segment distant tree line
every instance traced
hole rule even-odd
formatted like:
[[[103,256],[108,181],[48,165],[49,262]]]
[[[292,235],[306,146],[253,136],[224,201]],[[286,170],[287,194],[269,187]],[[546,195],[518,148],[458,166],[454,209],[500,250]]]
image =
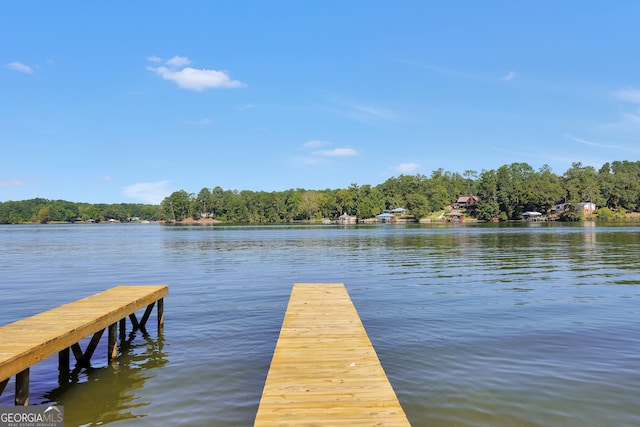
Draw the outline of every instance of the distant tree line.
[[[593,202],[600,208],[597,213],[599,219],[614,219],[628,211],[640,211],[640,161],[615,161],[603,165],[599,170],[576,162],[562,175],[557,175],[546,165],[535,171],[528,163],[513,163],[494,170],[468,170],[461,174],[449,172],[440,169],[433,171],[430,177],[418,174],[393,177],[376,186],[352,184],[344,189],[307,190],[301,188],[275,192],[226,190],[219,187],[201,189],[197,194],[179,190],[165,198],[160,205],[128,204],[99,204],[77,203],[58,200],[35,199],[0,203],[0,223],[47,222],[72,222],[78,219],[104,221],[111,219],[126,221],[130,219],[180,221],[190,217],[196,219],[211,218],[230,223],[282,223],[336,218],[344,213],[362,218],[371,218],[387,209],[403,207],[418,219],[444,209],[463,195],[477,195],[480,200],[474,213],[479,219],[521,219],[524,211],[536,211],[545,214],[557,203],[577,204],[583,202]],[[569,211],[564,214],[566,219],[579,219],[579,213]]]
[[[136,218],[143,220],[156,220],[161,219],[161,210],[159,206],[140,204],[100,204],[78,203],[61,200],[49,200],[40,198],[21,201],[8,201],[0,204],[0,223],[7,224],[65,222],[71,222],[92,220],[96,222],[107,221],[111,219],[124,222]]]
[[[610,219],[627,211],[637,211],[640,207],[640,162],[616,161],[604,164],[599,170],[576,162],[561,176],[554,174],[546,164],[537,171],[526,163],[513,163],[494,170],[484,170],[479,173],[469,169],[462,174],[436,170],[429,177],[422,175],[402,175],[390,178],[378,186],[351,184],[348,188],[319,190],[293,189],[277,192],[224,190],[220,187],[204,188],[197,194],[180,190],[165,198],[161,205],[163,217],[168,220],[180,221],[189,217],[195,218],[208,217],[227,222],[242,223],[276,223],[327,218],[334,219],[344,213],[362,218],[370,218],[388,209],[402,207],[418,218],[446,208],[463,195],[476,195],[480,198],[475,215],[480,219],[521,219],[524,211],[536,211],[546,214],[557,203],[577,204],[583,202],[592,202],[601,208],[598,212],[601,218]],[[568,212],[567,219],[579,219],[579,213]]]

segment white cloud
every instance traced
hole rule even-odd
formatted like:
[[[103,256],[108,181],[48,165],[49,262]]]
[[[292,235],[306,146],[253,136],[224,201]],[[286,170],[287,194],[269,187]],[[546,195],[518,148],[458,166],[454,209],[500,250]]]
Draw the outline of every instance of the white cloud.
[[[172,58],[166,61],[165,64],[172,68],[177,69],[179,69],[185,67],[191,63],[191,62],[188,58],[179,56],[178,57],[177,55]]]
[[[204,126],[213,124],[213,120],[212,120],[208,118],[202,118],[204,119],[194,120],[185,120],[184,123],[188,125]]]
[[[23,186],[27,184],[23,181],[18,179],[12,178],[4,178],[0,177],[0,187],[10,187]]]
[[[163,62],[163,59],[159,57],[154,55],[149,55],[151,56],[146,57],[147,61],[158,63]]]
[[[160,204],[164,198],[168,196],[172,191],[168,188],[170,181],[159,181],[161,182],[141,183],[137,183],[124,187],[123,192],[126,197],[148,203],[155,204]]]
[[[313,155],[319,156],[334,157],[344,157],[357,156],[359,153],[355,150],[351,148],[336,148],[331,150],[318,150],[311,153]]]
[[[631,89],[621,90],[614,92],[614,96],[619,99],[623,101],[640,104],[640,90],[629,88]]]
[[[322,149],[321,148],[333,145],[331,142],[320,140],[310,140],[303,144],[298,150],[309,153],[295,158],[298,165],[323,165],[332,163],[332,159],[344,157],[351,157],[358,156],[360,153],[356,150],[352,148],[344,147],[329,149],[330,148]]]
[[[147,67],[147,69],[161,76],[163,79],[172,81],[182,88],[197,91],[201,91],[212,88],[235,88],[247,86],[246,84],[237,80],[231,79],[227,73],[223,71],[208,69],[198,69],[185,66],[190,64],[189,59],[185,57],[176,56],[164,62],[164,66],[154,67]],[[158,57],[153,56],[146,58],[152,62],[162,62],[163,60]]]
[[[425,69],[434,73],[441,75],[445,77],[458,79],[469,80],[477,80],[479,77],[475,74],[450,68],[448,68],[436,65],[423,63],[414,61],[410,61],[399,59],[395,59],[397,62],[420,68]]]
[[[113,180],[113,178],[112,177],[107,175],[108,176],[104,176],[103,175],[102,180],[108,182]]]
[[[503,81],[512,81],[517,75],[515,72],[511,71],[508,74],[503,77],[502,78]]]
[[[399,117],[397,113],[391,110],[371,105],[362,104],[348,100],[332,94],[327,95],[329,101],[335,105],[326,109],[328,111],[365,124],[372,124],[381,122],[398,121]]]
[[[608,149],[625,152],[636,153],[640,153],[640,149],[632,146],[618,145],[604,144],[586,140],[572,136],[574,135],[566,134],[564,136],[567,138],[584,145]],[[640,117],[639,115],[638,120],[640,124]]]
[[[622,113],[624,121],[628,123],[635,124],[640,124],[640,111],[639,109],[637,113],[630,113],[626,112]]]
[[[5,67],[13,70],[21,72],[27,74],[33,74],[33,68],[30,66],[17,61],[15,61],[5,65]]]
[[[621,147],[613,145],[610,145],[598,143],[590,141],[575,137],[574,136],[569,134],[565,134],[565,137],[579,143],[586,145],[604,148],[616,149],[620,149]]]
[[[319,148],[330,144],[329,142],[320,140],[311,140],[302,145],[304,148],[311,149]]]
[[[396,173],[405,174],[409,174],[413,173],[419,169],[420,169],[420,165],[417,163],[411,162],[407,162],[409,163],[402,163],[394,167],[393,169]]]
[[[347,110],[343,113],[347,116],[357,121],[364,123],[368,123],[382,121],[391,121],[397,119],[397,115],[393,112],[389,110],[372,106],[350,103],[346,103]]]

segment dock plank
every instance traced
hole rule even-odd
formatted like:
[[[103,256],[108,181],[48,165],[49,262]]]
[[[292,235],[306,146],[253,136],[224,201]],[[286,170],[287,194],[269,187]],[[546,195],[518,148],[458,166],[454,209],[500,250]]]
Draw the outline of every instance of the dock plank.
[[[408,420],[383,369],[355,308],[343,284],[294,284],[261,398],[254,425],[258,427],[283,426],[410,426]]]
[[[155,302],[168,294],[168,285],[152,285],[150,286],[117,286],[102,292],[0,327],[0,381],[19,373],[34,364],[65,349],[100,330],[104,329],[132,313]]]

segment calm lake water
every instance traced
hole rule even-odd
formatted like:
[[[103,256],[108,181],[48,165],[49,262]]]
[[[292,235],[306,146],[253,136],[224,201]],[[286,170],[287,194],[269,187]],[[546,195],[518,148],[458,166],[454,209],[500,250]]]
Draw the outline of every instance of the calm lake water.
[[[80,373],[76,385],[58,387],[56,356],[34,366],[31,371],[31,404],[54,402],[65,407],[66,426],[252,426],[293,282],[344,282],[412,426],[640,426],[640,226],[604,226],[589,224],[495,224],[337,227],[329,226],[211,227],[134,224],[0,226],[0,324],[5,324],[119,284],[169,284],[171,293],[165,300],[165,333],[159,337],[155,329],[155,310],[147,338],[138,334],[115,368],[106,366],[105,337],[93,358],[94,369]],[[13,379],[0,399],[0,405],[13,404]]]

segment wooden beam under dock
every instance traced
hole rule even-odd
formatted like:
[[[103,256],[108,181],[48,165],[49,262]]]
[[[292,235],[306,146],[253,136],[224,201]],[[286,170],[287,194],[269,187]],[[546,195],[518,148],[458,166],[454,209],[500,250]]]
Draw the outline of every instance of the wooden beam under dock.
[[[255,427],[287,426],[410,426],[408,420],[383,369],[355,308],[343,284],[294,284],[255,420]]]
[[[69,378],[69,349],[71,349],[80,366],[89,366],[90,359],[105,329],[109,328],[108,351],[108,361],[117,355],[115,332],[117,323],[127,317],[131,317],[134,332],[137,328],[144,331],[146,322],[156,301],[158,301],[158,326],[160,331],[164,317],[162,300],[168,293],[168,285],[154,285],[150,286],[118,286],[88,297],[35,315],[4,326],[0,326],[0,394],[10,377],[16,375],[16,389],[15,404],[27,406],[29,389],[29,367],[59,352],[60,379]],[[80,347],[79,342],[89,336],[94,336],[84,352]],[[134,312],[146,306],[142,320],[138,322]],[[120,323],[120,332],[124,334],[124,324]]]

